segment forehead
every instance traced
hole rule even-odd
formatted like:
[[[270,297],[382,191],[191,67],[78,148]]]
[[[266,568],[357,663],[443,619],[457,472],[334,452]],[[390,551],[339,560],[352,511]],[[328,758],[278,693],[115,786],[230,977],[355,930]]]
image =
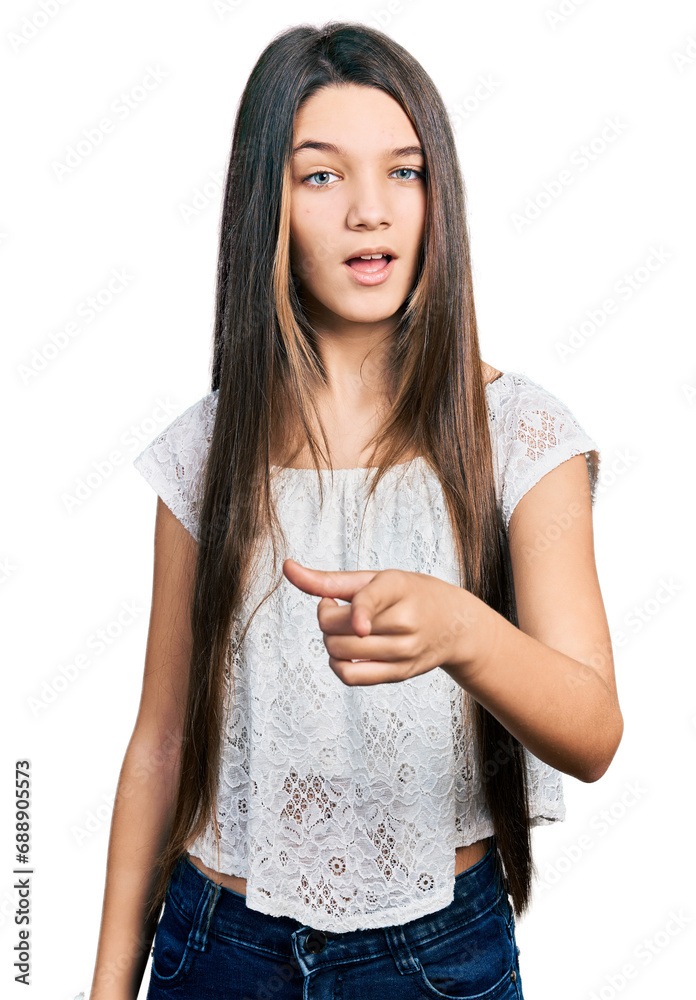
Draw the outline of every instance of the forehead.
[[[418,143],[418,136],[409,119],[399,104],[388,94],[376,87],[351,85],[325,87],[311,96],[297,113],[294,125],[294,146],[304,141],[311,140],[329,142],[346,150],[372,148],[380,150],[388,145],[404,145],[407,141],[413,144]]]

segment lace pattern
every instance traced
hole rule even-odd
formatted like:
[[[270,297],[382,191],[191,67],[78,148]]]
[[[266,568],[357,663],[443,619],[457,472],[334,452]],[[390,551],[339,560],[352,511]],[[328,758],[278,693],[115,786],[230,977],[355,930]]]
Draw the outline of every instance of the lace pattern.
[[[590,484],[592,503],[596,501],[600,459],[598,445],[589,438],[564,403],[530,379],[517,373],[508,373],[492,385],[501,383],[497,401],[501,424],[498,431],[499,454],[503,457],[503,477],[502,509],[507,529],[513,512],[520,499],[548,472],[566,460],[579,454],[585,454]]]
[[[228,661],[238,698],[228,700],[223,753],[218,780],[219,844],[212,825],[188,849],[212,869],[247,878],[247,906],[274,916],[289,916],[318,929],[339,932],[404,923],[447,906],[454,897],[454,850],[495,832],[487,809],[465,691],[441,669],[398,684],[346,687],[331,669],[316,618],[317,599],[297,590],[285,578],[254,616],[243,645]],[[365,506],[368,470],[334,470],[334,485],[326,474],[324,508],[320,510],[315,469],[278,469],[272,480],[277,511],[289,542],[287,556],[319,569],[399,568],[434,575],[455,585],[459,583],[454,541],[439,480],[424,459],[390,469],[378,486],[375,501]],[[506,526],[519,499],[550,469],[576,454],[585,453],[595,498],[598,449],[561,402],[521,373],[508,372],[486,387],[495,463],[496,489]],[[135,465],[196,539],[201,475],[211,436],[217,398],[214,391],[184,412],[134,460]],[[532,826],[565,819],[561,773],[525,751],[529,767]],[[240,617],[244,620],[272,585],[271,552],[266,551]]]

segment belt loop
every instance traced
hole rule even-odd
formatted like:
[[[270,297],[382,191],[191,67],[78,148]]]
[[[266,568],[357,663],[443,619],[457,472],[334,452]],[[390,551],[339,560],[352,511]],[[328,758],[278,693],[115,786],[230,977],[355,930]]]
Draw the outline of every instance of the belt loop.
[[[416,957],[412,953],[403,931],[401,924],[382,928],[390,950],[394,959],[397,969],[400,974],[411,974],[420,970],[420,963]]]
[[[200,895],[188,940],[189,947],[204,952],[206,945],[208,933],[214,909],[221,892],[221,886],[206,878],[206,883],[203,888]]]

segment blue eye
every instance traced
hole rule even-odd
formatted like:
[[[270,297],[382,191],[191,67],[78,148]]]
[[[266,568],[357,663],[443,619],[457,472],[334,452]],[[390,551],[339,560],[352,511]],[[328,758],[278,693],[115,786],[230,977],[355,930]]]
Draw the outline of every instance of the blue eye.
[[[329,171],[318,171],[307,176],[304,180],[309,182],[310,178],[326,175],[330,175],[333,173]],[[308,186],[313,186],[317,187],[326,186],[326,184],[311,184]],[[336,176],[335,174],[332,176]]]
[[[310,183],[313,178],[328,176],[332,176],[336,177],[337,175],[330,171],[326,170],[317,171],[303,178],[303,183],[307,183],[308,186],[317,188],[327,186],[331,182],[321,183]],[[401,167],[391,173],[407,172],[405,173],[415,174],[417,178],[423,178],[424,171],[413,168]],[[401,177],[400,180],[411,180],[416,179],[409,177]]]
[[[404,171],[416,174],[417,176],[422,177],[424,172],[418,170],[415,168],[397,168],[395,172]],[[408,179],[406,178],[400,178],[403,179]]]

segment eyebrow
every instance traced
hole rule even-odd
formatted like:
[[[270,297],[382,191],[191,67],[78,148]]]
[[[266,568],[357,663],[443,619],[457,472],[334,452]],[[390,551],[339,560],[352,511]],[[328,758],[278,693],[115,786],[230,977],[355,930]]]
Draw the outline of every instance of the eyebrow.
[[[333,154],[344,157],[348,154],[342,148],[332,143],[312,140],[305,140],[293,148],[293,155],[305,149],[310,149]],[[411,145],[383,151],[382,155],[384,159],[416,155],[424,156],[422,147],[418,145]]]

